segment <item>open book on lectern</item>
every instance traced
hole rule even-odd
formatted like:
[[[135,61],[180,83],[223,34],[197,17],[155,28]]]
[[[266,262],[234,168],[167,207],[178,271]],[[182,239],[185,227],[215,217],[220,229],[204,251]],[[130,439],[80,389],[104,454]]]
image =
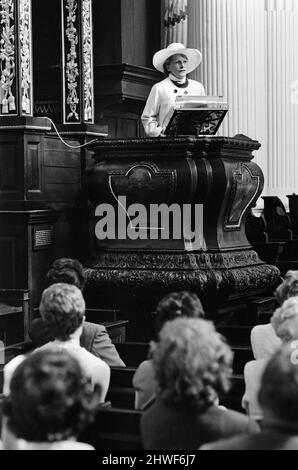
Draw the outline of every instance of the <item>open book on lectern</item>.
[[[189,96],[178,96],[176,99],[175,106],[173,114],[165,131],[165,134],[169,136],[186,135],[215,135],[221,124],[228,110],[228,104],[222,97],[202,96]]]

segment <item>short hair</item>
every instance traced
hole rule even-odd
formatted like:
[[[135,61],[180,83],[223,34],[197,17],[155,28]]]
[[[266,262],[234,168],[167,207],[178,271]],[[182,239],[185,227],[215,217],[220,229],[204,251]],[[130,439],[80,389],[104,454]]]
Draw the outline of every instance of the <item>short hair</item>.
[[[277,336],[284,342],[289,341],[294,339],[298,339],[298,297],[291,297],[285,301],[280,308],[276,309],[276,310],[271,318],[271,323],[274,329]]]
[[[47,287],[55,283],[65,283],[74,285],[83,291],[86,283],[86,277],[84,269],[82,265],[78,260],[70,258],[59,258],[54,261],[51,265],[46,275],[46,283]]]
[[[157,306],[156,313],[155,329],[157,333],[158,333],[166,322],[173,320],[180,317],[199,318],[203,318],[205,314],[203,307],[200,300],[196,294],[188,291],[181,291],[168,294],[168,295],[161,299]]]
[[[43,320],[55,338],[64,341],[68,340],[71,334],[73,334],[82,324],[85,312],[85,302],[81,291],[77,286],[62,283],[58,283],[52,285],[43,291],[39,309]]]
[[[186,59],[188,60],[187,56],[184,54],[177,53],[175,54],[174,54],[165,60],[164,64],[163,65],[164,74],[167,76],[169,75],[168,67],[173,59],[173,57],[177,55],[181,56]]]
[[[298,296],[298,271],[296,270],[288,270],[283,281],[277,288],[275,291],[275,296],[280,306],[281,305],[282,305],[285,300],[291,297]]]
[[[84,429],[94,416],[95,405],[91,387],[77,360],[64,350],[59,351],[46,349],[34,352],[27,357],[15,370],[10,384],[10,395],[4,399],[3,413],[7,418],[7,425],[16,437],[35,442],[53,442],[75,437]]]
[[[156,380],[158,385],[158,395],[168,406],[180,406],[202,412],[212,405],[215,401],[229,390],[232,371],[232,361],[233,355],[231,349],[226,343],[224,338],[216,331],[212,322],[201,319],[180,318],[166,323],[160,333],[158,342],[151,345],[152,354]]]
[[[285,344],[278,350],[268,362],[263,374],[259,391],[258,398],[260,404],[263,409],[271,411],[275,416],[285,421],[294,422],[297,426],[298,416],[298,353],[296,348],[296,354],[294,349],[297,344]]]

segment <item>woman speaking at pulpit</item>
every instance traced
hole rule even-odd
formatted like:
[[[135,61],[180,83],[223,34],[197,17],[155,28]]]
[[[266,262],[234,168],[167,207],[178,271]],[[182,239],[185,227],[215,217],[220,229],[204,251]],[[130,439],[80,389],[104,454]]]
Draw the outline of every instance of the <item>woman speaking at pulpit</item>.
[[[187,78],[187,74],[193,71],[200,65],[202,58],[200,51],[196,49],[186,48],[180,43],[171,43],[168,47],[157,52],[153,57],[153,64],[155,68],[165,74],[166,78],[153,86],[147,100],[141,119],[147,136],[150,137],[162,137],[173,113],[176,97],[186,95],[205,95],[205,91],[204,87],[200,82],[193,80]]]

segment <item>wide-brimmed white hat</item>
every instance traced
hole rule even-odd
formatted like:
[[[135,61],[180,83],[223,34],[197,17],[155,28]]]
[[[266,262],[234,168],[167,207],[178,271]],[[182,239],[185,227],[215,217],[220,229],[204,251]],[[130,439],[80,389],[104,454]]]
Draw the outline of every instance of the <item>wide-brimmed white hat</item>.
[[[166,60],[173,55],[178,54],[182,54],[186,56],[188,60],[186,67],[187,73],[189,73],[195,69],[199,66],[202,60],[202,55],[200,51],[196,49],[186,48],[183,44],[179,43],[171,43],[168,47],[159,51],[154,54],[153,59],[153,64],[155,68],[159,71],[164,72],[163,66]]]

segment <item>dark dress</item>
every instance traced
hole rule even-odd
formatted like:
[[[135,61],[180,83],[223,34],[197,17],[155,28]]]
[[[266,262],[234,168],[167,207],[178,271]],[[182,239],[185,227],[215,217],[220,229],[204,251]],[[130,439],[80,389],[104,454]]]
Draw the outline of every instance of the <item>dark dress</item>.
[[[259,428],[257,424],[245,415],[240,413],[213,405],[203,413],[199,413],[180,407],[170,407],[163,403],[159,398],[143,415],[141,419],[141,432],[144,448],[148,450],[162,449],[169,450],[195,450],[205,443],[241,434],[258,432]]]
[[[281,429],[269,429],[269,428],[256,435],[239,436],[227,439],[224,439],[217,442],[204,445],[201,450],[298,450],[298,432],[296,429],[296,434],[287,432]]]

